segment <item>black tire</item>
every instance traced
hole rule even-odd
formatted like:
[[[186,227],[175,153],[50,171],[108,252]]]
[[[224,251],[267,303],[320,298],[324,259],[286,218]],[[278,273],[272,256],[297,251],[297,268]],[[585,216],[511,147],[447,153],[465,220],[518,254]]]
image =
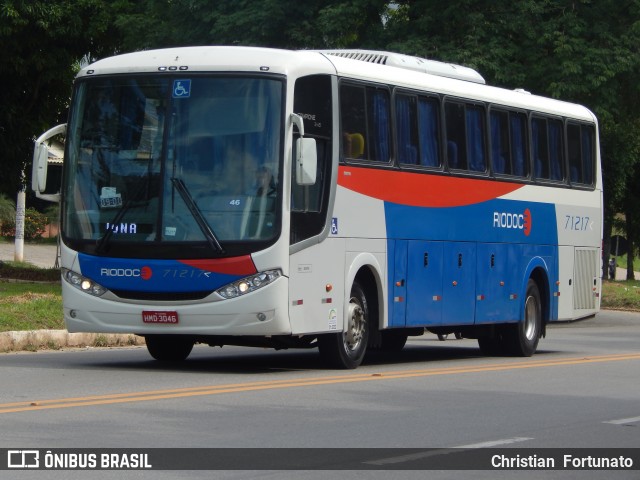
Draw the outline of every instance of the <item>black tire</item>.
[[[448,334],[437,334],[438,340],[441,341],[446,341],[448,337]]]
[[[529,279],[525,299],[523,317],[522,321],[509,326],[507,333],[507,337],[510,351],[513,355],[527,357],[532,356],[536,351],[542,331],[542,306],[541,299],[538,287],[534,280]]]
[[[355,281],[352,287],[348,310],[349,314],[345,321],[345,330],[342,332],[319,335],[318,340],[319,352],[324,361],[334,368],[347,369],[357,368],[361,363],[366,352],[369,332],[369,322],[370,311],[367,298],[360,284]]]
[[[506,354],[506,348],[505,341],[501,334],[498,333],[494,336],[484,336],[477,339],[480,350],[483,355],[488,356],[502,356]]]
[[[397,352],[401,351],[404,347],[408,339],[408,335],[402,331],[398,330],[385,330],[381,332],[381,340],[380,351],[385,352]]]
[[[183,361],[188,357],[192,350],[194,343],[191,339],[178,336],[164,335],[148,335],[145,338],[147,350],[153,358],[160,361],[173,362],[178,362]]]

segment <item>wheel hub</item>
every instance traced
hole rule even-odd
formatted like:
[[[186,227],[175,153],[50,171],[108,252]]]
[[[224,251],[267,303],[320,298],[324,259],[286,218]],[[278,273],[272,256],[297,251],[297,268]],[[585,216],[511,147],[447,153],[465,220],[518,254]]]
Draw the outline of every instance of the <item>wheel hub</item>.
[[[350,351],[357,349],[363,338],[365,325],[364,311],[361,306],[356,303],[350,302],[349,307],[348,323],[344,338],[345,345]]]
[[[533,340],[537,334],[536,329],[537,310],[537,306],[534,298],[528,297],[526,303],[525,308],[524,329],[524,333],[525,337],[529,340]]]

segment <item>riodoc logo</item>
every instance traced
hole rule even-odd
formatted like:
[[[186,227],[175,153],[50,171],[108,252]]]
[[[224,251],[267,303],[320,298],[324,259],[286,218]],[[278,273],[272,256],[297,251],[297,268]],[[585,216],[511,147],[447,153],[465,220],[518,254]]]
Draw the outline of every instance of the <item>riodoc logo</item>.
[[[532,227],[532,216],[529,209],[525,209],[524,213],[502,212],[493,211],[493,228],[498,228],[522,230],[526,237],[530,235]]]
[[[151,268],[147,266],[143,266],[142,268],[100,268],[100,275],[104,277],[139,277],[145,280],[149,280],[152,276],[152,272]]]

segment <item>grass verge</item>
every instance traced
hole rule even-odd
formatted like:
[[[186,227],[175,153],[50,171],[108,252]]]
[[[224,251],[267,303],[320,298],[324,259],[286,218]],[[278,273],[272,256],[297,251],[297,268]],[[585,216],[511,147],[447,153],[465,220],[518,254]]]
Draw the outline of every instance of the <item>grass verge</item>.
[[[59,283],[30,283],[0,282],[0,331],[11,331],[53,329],[64,329],[62,309],[61,287]]]
[[[640,281],[637,280],[633,281],[603,281],[601,307],[607,309],[613,309],[635,311],[640,312]]]

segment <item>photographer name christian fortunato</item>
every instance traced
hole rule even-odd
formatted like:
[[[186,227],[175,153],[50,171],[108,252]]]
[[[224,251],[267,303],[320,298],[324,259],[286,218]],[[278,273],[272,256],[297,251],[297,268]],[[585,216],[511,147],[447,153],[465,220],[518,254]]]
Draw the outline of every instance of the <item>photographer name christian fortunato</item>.
[[[497,469],[550,469],[554,470],[563,469],[631,469],[634,465],[633,459],[622,455],[615,457],[604,456],[600,457],[589,455],[582,457],[569,454],[565,454],[560,457],[531,455],[525,456],[519,454],[515,455],[498,454],[491,456],[491,465]]]

